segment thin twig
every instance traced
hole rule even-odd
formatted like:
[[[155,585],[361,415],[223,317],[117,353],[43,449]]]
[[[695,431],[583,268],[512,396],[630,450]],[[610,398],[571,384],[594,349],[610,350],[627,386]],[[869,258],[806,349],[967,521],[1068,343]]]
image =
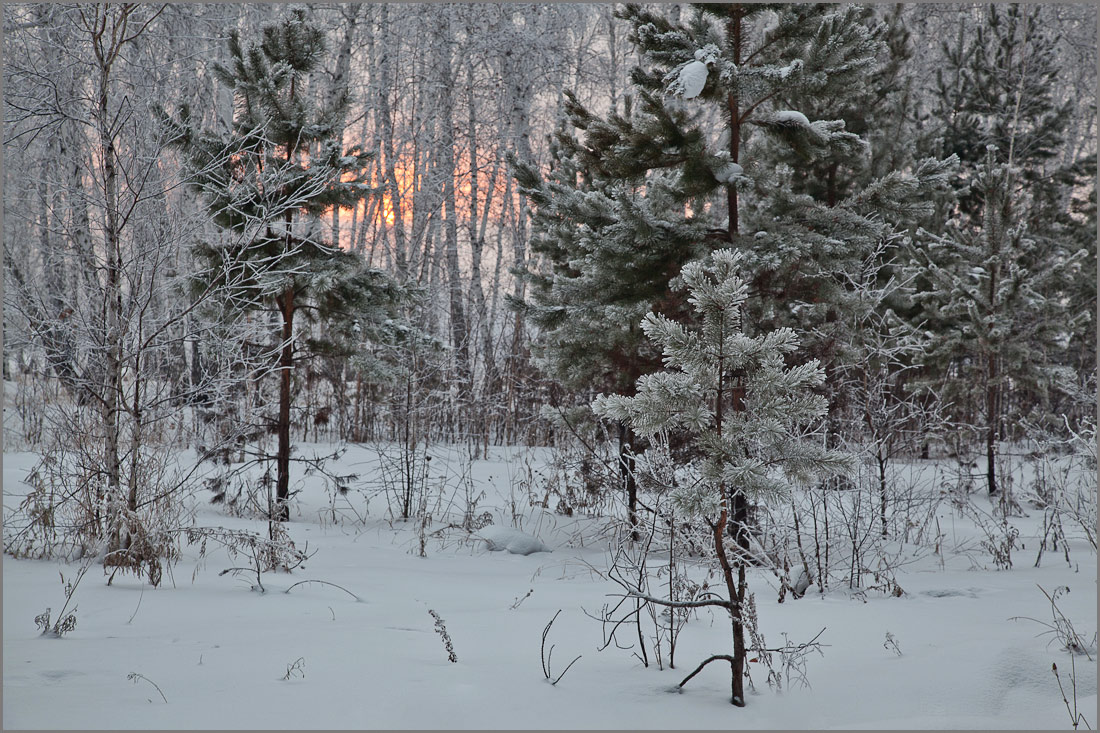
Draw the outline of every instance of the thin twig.
[[[540,659],[544,675],[546,679],[550,679],[551,676],[547,664],[547,660],[545,650],[545,644],[547,636],[552,625],[561,612],[560,608],[554,615],[543,631],[540,649]]]
[[[580,659],[582,655],[578,655],[565,669],[551,684],[556,685],[574,663]]]
[[[145,584],[142,582],[141,590],[139,596],[139,600],[134,612],[127,622],[128,626],[133,621],[137,614],[141,604],[143,596]]]
[[[248,568],[242,567],[232,567],[224,570],[219,573],[219,577],[229,573],[234,573],[234,575],[241,572],[252,574],[256,574],[257,578],[257,582],[255,586],[250,586],[254,589],[258,588],[260,593],[265,593],[266,591],[260,580],[260,575],[255,567]]]
[[[729,655],[714,655],[700,663],[697,668],[682,681],[679,683],[678,687],[681,688],[696,675],[706,666],[713,661],[724,660],[729,662],[732,666],[734,663],[734,658]]]
[[[132,680],[136,685],[138,679],[144,680],[153,686],[161,696],[164,702],[168,702],[164,694],[157,684],[140,673],[132,672],[128,675],[128,679]]]
[[[365,602],[362,598],[350,591],[337,584],[328,581],[312,579],[308,579],[294,583],[283,592],[289,594],[291,589],[300,585],[314,583],[328,585],[339,589],[352,596],[358,602]]]
[[[758,651],[767,652],[774,652],[778,653],[798,651],[814,646],[818,647],[825,646],[830,646],[816,643],[816,641],[826,629],[828,627],[823,627],[811,640],[792,647],[792,646],[770,649],[762,649]]]
[[[632,588],[628,588],[627,593],[629,597],[637,598],[643,600],[663,606],[673,608],[695,608],[713,606],[724,608],[732,612],[732,605],[729,601],[723,600],[676,601],[672,601],[651,596]]]
[[[1070,714],[1072,723],[1074,730],[1077,730],[1081,722],[1091,731],[1091,727],[1083,714],[1077,712],[1076,679],[1074,658],[1071,654],[1071,663],[1072,669],[1071,674],[1072,688],[1074,700],[1072,710],[1066,696],[1058,671],[1056,663],[1052,663],[1052,671],[1055,677],[1068,712]]]

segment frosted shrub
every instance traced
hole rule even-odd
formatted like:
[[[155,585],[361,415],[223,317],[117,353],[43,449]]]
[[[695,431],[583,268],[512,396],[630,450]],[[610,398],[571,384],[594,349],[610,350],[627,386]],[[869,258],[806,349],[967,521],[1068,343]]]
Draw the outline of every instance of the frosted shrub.
[[[221,571],[219,575],[231,574],[235,575],[244,574],[253,575],[256,581],[250,588],[261,593],[267,592],[262,582],[262,573],[279,570],[288,572],[302,565],[311,556],[306,549],[298,549],[283,525],[275,521],[268,521],[269,537],[264,537],[254,532],[220,527],[189,527],[184,532],[188,545],[199,545],[198,556],[200,560],[207,556],[208,543],[212,542],[225,549],[231,560],[243,555],[248,561],[248,567],[232,567]]]
[[[1089,421],[1074,430],[1068,429],[1069,438],[1059,438],[1046,433],[1039,433],[1033,438],[1032,449],[1026,458],[1032,474],[1020,498],[1035,507],[1043,510],[1043,536],[1035,563],[1038,568],[1045,550],[1061,551],[1069,563],[1068,540],[1077,532],[1096,550],[1097,504],[1096,445],[1095,425]]]

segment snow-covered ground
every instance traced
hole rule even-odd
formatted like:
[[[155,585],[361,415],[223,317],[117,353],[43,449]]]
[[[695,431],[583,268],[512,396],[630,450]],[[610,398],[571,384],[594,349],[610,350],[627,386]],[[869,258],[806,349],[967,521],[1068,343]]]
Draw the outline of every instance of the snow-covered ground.
[[[988,556],[951,554],[971,527],[945,503],[939,512],[947,547],[902,570],[903,597],[836,590],[778,604],[774,577],[760,570],[750,575],[763,633],[771,644],[806,641],[822,630],[823,654],[807,657],[808,688],[794,684],[774,692],[753,663],[755,690],[744,709],[729,705],[729,666],[711,665],[677,694],[675,685],[703,659],[729,650],[728,621],[704,611],[685,626],[676,651],[676,670],[647,668],[627,650],[604,649],[602,624],[591,619],[619,588],[592,572],[608,565],[599,521],[559,515],[521,503],[514,522],[511,500],[524,494],[516,485],[528,465],[538,469],[548,452],[495,448],[489,461],[475,461],[468,475],[475,492],[486,491],[477,509],[494,515],[494,527],[477,540],[454,528],[428,537],[423,558],[415,526],[385,520],[385,497],[366,498],[355,491],[333,503],[316,478],[306,480],[288,529],[297,546],[315,554],[297,571],[263,574],[264,593],[252,591],[248,577],[218,573],[240,563],[213,549],[202,562],[191,545],[158,589],[120,572],[109,588],[100,566],[94,564],[73,594],[78,626],[61,639],[41,636],[33,619],[49,606],[55,615],[65,602],[59,570],[70,581],[80,566],[3,557],[3,728],[234,728],[267,729],[364,728],[674,728],[732,729],[973,728],[1068,729],[1071,723],[1050,666],[1056,661],[1069,693],[1070,657],[1036,620],[1051,622],[1050,604],[1038,588],[1070,586],[1057,605],[1090,641],[1096,628],[1096,557],[1087,543],[1072,542],[1069,568],[1060,553],[1047,553],[1040,568],[1033,568],[1041,513],[1015,520],[1024,545],[1012,570],[994,571]],[[1076,657],[1077,707],[1096,726],[1096,662]],[[11,452],[3,458],[5,506],[17,501],[32,454]],[[264,522],[228,516],[200,498],[197,524],[267,531]],[[457,495],[458,452],[439,449],[430,469],[451,498]],[[373,448],[354,446],[341,458],[338,469],[370,477],[379,463]],[[542,630],[560,608],[547,639],[553,676],[582,655],[555,686],[544,677],[540,655]],[[488,549],[522,539],[534,535],[553,551],[524,555]],[[443,619],[458,662],[450,663],[430,609]],[[302,579],[337,584],[304,584],[282,593]]]

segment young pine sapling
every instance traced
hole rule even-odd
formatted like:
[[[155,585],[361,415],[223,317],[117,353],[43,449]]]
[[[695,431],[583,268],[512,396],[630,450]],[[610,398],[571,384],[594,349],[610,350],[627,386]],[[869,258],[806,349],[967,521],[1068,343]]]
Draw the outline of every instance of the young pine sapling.
[[[662,430],[684,430],[698,452],[699,482],[673,491],[677,510],[704,520],[713,540],[712,552],[720,567],[728,597],[679,602],[653,597],[636,588],[627,588],[628,595],[659,605],[678,608],[725,607],[732,623],[733,655],[712,655],[681,683],[681,687],[711,661],[723,660],[731,663],[732,704],[744,707],[745,631],[742,613],[747,591],[746,568],[752,546],[748,528],[749,501],[787,494],[793,484],[807,484],[812,478],[845,473],[851,463],[845,455],[824,449],[821,440],[812,440],[815,426],[827,411],[826,399],[811,390],[824,382],[824,371],[816,360],[789,368],[783,358],[798,347],[798,338],[790,328],[754,336],[744,333],[740,311],[747,297],[747,285],[737,274],[742,255],[727,249],[713,252],[708,259],[684,265],[680,275],[700,324],[691,330],[659,314],[647,314],[641,325],[646,336],[662,348],[666,370],[640,377],[634,397],[599,396],[592,407],[600,416],[627,422],[639,434],[652,435]],[[732,529],[735,545],[727,546],[727,529]]]

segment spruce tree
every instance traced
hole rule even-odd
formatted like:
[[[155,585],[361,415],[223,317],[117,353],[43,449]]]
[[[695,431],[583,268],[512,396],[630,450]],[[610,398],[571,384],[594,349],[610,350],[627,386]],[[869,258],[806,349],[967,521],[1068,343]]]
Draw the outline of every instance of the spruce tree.
[[[812,391],[824,381],[824,371],[816,360],[788,368],[785,362],[799,345],[795,332],[784,328],[750,337],[743,330],[741,313],[749,288],[737,273],[743,257],[731,249],[722,249],[704,260],[685,264],[678,279],[690,294],[688,301],[698,316],[699,326],[689,329],[661,314],[648,313],[640,325],[645,335],[660,348],[666,369],[640,377],[635,396],[599,396],[592,406],[598,414],[629,423],[639,434],[650,436],[669,429],[686,432],[700,453],[696,465],[700,481],[675,490],[674,500],[681,512],[704,520],[711,532],[714,551],[728,595],[723,605],[731,616],[734,653],[710,658],[729,660],[732,670],[732,704],[744,706],[745,629],[741,613],[746,596],[746,565],[751,544],[744,516],[736,516],[751,499],[786,495],[794,486],[847,470],[847,457],[823,448],[820,438],[813,440],[813,431],[829,408],[826,399]],[[736,532],[736,546],[727,550],[726,537],[729,523]]]
[[[245,47],[235,30],[229,35],[230,64],[214,66],[219,79],[233,90],[235,105],[233,130],[228,134],[191,129],[189,109],[181,105],[178,121],[167,120],[188,160],[191,185],[203,196],[215,222],[227,235],[197,244],[195,254],[204,268],[195,278],[196,287],[223,289],[227,307],[275,312],[278,321],[276,370],[279,376],[275,502],[272,519],[288,520],[292,380],[301,325],[298,315],[326,324],[326,339],[310,339],[306,345],[314,350],[353,352],[390,314],[392,305],[401,298],[401,290],[385,273],[367,267],[361,255],[340,249],[339,243],[326,241],[319,217],[338,208],[351,208],[372,191],[366,183],[369,155],[357,147],[342,151],[340,136],[348,100],[346,93],[336,95],[329,106],[317,107],[308,86],[310,73],[317,68],[327,50],[323,31],[308,20],[306,10],[296,7],[279,20],[262,28],[262,39]]]

